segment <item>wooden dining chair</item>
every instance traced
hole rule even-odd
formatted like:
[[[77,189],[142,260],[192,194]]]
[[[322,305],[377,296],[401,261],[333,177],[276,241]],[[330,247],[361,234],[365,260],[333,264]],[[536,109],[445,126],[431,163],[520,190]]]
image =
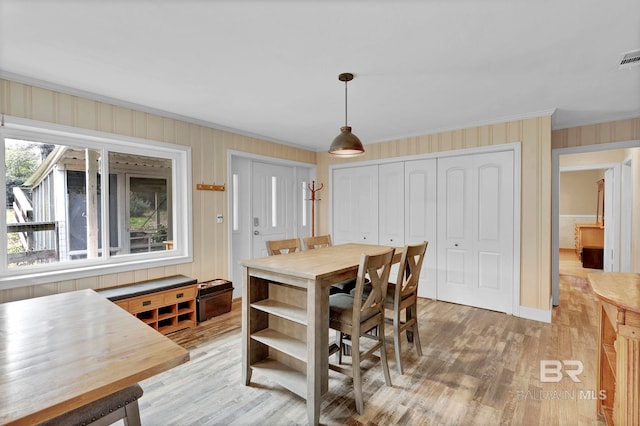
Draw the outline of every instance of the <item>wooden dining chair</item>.
[[[322,248],[332,246],[332,240],[330,234],[317,236],[309,237],[303,237],[303,246],[304,250],[310,250]],[[333,294],[338,292],[347,293],[351,292],[355,287],[355,278],[347,280],[332,284],[330,289],[330,293]]]
[[[384,323],[384,299],[395,249],[392,248],[379,255],[361,255],[358,269],[354,294],[337,293],[330,296],[329,301],[330,310],[329,314],[330,328],[337,331],[337,342],[330,347],[330,356],[338,353],[338,364],[329,362],[329,369],[345,374],[353,379],[356,407],[358,414],[364,414],[362,387],[361,361],[367,358],[374,357],[378,350],[387,387],[392,385],[387,360],[385,346]],[[350,366],[343,363],[343,354],[345,347],[344,335],[350,336],[351,355],[352,361]],[[360,338],[371,338],[375,343],[361,352]],[[363,297],[366,275],[369,276],[371,290],[368,297]]]
[[[297,238],[292,238],[294,239],[276,240],[266,241],[267,252],[269,256],[291,253],[301,251],[302,248],[300,244],[300,240]]]
[[[303,245],[304,250],[308,250],[332,246],[332,240],[330,234],[325,234],[327,235],[313,236],[309,237],[305,237],[302,239]]]
[[[402,332],[406,331],[408,341],[413,342],[418,354],[422,357],[422,350],[418,331],[417,306],[417,293],[420,276],[428,241],[418,244],[405,246],[400,262],[396,283],[388,283],[384,305],[387,312],[391,312],[392,316],[386,316],[386,322],[393,324],[393,335],[396,366],[399,373],[403,374],[401,358],[401,340]],[[401,312],[405,311],[405,321],[401,320]]]

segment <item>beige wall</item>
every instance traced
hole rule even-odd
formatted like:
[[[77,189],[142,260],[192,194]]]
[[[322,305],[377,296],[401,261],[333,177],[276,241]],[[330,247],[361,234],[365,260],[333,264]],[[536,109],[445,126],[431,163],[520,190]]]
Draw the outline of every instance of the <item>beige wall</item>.
[[[570,171],[560,173],[559,211],[560,215],[593,215],[595,218],[598,198],[597,185],[598,180],[602,179],[604,175],[604,170],[585,170],[583,171]]]
[[[215,216],[219,211],[226,215],[227,209],[227,192],[195,191],[195,183],[226,183],[227,171],[227,153],[229,149],[314,164],[317,153],[290,147],[146,113],[14,82],[0,79],[0,113],[17,117],[177,144],[191,147],[192,151],[193,210],[192,208],[194,250],[192,263],[116,274],[98,276],[74,280],[0,291],[0,302],[8,301],[86,288],[102,288],[180,273],[196,278],[202,281],[217,278],[228,278],[228,236],[226,224],[217,224]]]
[[[545,310],[549,309],[551,290],[550,277],[551,191],[551,116],[546,116],[447,132],[395,140],[365,146],[365,155],[354,160],[335,159],[324,153],[318,153],[317,181],[328,184],[328,167],[332,164],[348,162],[373,160],[394,157],[465,149],[520,141],[522,148],[521,226],[525,231],[521,237],[521,276],[520,301],[523,306]],[[328,232],[328,201],[324,201],[319,207],[320,213],[320,233]],[[323,195],[324,200],[328,200],[331,196],[328,192]]]

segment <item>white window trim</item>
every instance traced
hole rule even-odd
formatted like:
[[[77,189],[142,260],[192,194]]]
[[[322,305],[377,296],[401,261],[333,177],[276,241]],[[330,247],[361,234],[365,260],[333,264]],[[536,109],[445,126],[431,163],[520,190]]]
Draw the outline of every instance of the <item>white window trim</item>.
[[[146,156],[155,155],[174,160],[172,170],[174,215],[173,223],[175,250],[145,254],[121,255],[104,260],[78,260],[22,270],[6,269],[6,226],[0,226],[0,257],[2,264],[0,275],[0,290],[76,279],[89,277],[193,262],[193,245],[191,207],[192,203],[191,180],[191,147],[134,137],[130,137],[8,116],[3,116],[3,124],[0,128],[0,138],[33,139],[50,143],[68,145],[74,141],[88,148],[101,149],[107,147],[111,150]],[[0,186],[4,188],[6,184],[6,177],[3,145],[0,154]],[[183,167],[185,173],[178,173]]]

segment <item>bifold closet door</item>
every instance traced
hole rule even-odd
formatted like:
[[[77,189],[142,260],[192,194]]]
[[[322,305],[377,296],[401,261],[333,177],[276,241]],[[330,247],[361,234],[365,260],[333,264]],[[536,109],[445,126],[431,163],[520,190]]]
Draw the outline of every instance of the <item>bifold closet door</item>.
[[[438,262],[437,299],[509,313],[513,310],[512,298],[514,281],[513,277],[514,211],[514,151],[504,151],[442,158],[438,158]]]

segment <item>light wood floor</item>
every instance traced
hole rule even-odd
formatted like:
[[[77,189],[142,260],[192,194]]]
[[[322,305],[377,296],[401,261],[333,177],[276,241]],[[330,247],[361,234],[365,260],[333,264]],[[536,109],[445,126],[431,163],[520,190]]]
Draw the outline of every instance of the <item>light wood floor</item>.
[[[380,366],[370,361],[365,363],[367,371],[364,375],[365,415],[356,414],[351,379],[330,371],[329,390],[322,403],[321,422],[328,425],[475,425],[513,424],[518,425],[576,425],[605,424],[597,417],[595,400],[589,398],[596,390],[597,304],[584,277],[585,273],[575,258],[567,257],[561,260],[560,306],[554,308],[552,325],[475,308],[425,299],[419,302],[420,332],[424,355],[418,358],[414,348],[405,343],[405,376],[395,372],[392,346],[388,348],[393,387],[386,387]],[[306,424],[305,401],[254,372],[251,386],[241,385],[240,303],[234,300],[232,312],[205,322],[194,329],[173,334],[172,339],[190,350],[192,361],[140,383],[145,393],[139,403],[143,425],[289,425]],[[581,360],[585,370],[579,377],[582,383],[574,383],[568,377],[557,383],[540,383],[540,360]]]

